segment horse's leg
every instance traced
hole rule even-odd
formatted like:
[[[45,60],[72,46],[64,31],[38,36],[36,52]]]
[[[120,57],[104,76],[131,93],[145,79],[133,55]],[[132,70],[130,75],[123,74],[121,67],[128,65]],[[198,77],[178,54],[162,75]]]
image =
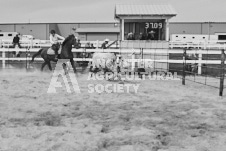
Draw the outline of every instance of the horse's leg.
[[[52,69],[50,61],[48,61],[47,64],[49,68],[50,71],[52,71]]]
[[[120,75],[121,71],[121,67],[117,65],[116,69],[117,67],[116,71],[117,69],[117,76],[120,81],[121,81],[121,73]]]
[[[82,73],[84,73],[86,71],[87,67],[87,62],[85,60],[84,63],[82,66]]]
[[[64,70],[66,76],[68,74],[67,65],[66,63],[63,63],[62,66]]]
[[[106,79],[106,75],[107,71],[106,69],[103,69],[104,75],[104,79],[105,79],[107,80],[109,79]]]
[[[48,62],[44,62],[42,65],[41,70],[42,72],[44,68],[47,63]]]
[[[92,72],[93,72],[93,66],[90,66],[89,71]]]
[[[74,63],[75,63],[73,59],[74,58],[70,59],[71,64],[74,71],[75,74],[76,72],[76,68]]]
[[[56,63],[58,60],[57,58],[54,58],[52,61]]]

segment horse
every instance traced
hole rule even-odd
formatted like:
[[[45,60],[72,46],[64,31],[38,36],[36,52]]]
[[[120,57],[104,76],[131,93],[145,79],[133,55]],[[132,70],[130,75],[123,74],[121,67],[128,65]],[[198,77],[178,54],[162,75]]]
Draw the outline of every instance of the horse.
[[[75,36],[74,35],[70,35],[63,41],[61,50],[57,58],[59,59],[70,59],[70,62],[73,68],[74,72],[76,72],[76,68],[74,63],[75,63],[73,59],[74,57],[72,51],[72,44],[73,46],[76,42]],[[52,71],[52,69],[50,61],[58,62],[57,61],[57,59],[56,59],[54,55],[54,57],[47,54],[47,52],[49,48],[41,48],[38,52],[33,55],[32,58],[31,63],[34,62],[34,58],[39,55],[44,59],[44,63],[42,65],[41,70],[42,72],[46,64],[47,65],[48,65],[50,71]],[[64,69],[66,66],[66,64],[64,64]]]
[[[96,73],[100,71],[103,71],[104,76],[107,72],[110,72],[114,74],[115,72],[118,73],[122,70],[121,69],[119,65],[120,64],[122,60],[121,56],[118,56],[114,53],[109,53],[103,52],[105,53],[94,53],[92,57],[92,65],[90,67],[90,72]],[[118,79],[119,78],[117,74]]]
[[[92,65],[90,70],[92,71],[92,69],[97,70],[97,69],[104,70],[104,71],[111,70],[113,71],[114,64],[117,58],[115,57],[117,56],[112,53],[94,53],[92,59]]]

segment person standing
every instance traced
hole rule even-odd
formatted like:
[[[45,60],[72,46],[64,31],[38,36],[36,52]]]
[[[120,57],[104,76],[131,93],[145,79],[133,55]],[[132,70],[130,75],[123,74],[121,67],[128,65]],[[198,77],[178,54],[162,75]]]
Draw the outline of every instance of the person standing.
[[[20,38],[18,33],[13,39],[13,47],[14,49],[17,44],[20,49],[21,47],[20,42]]]
[[[81,44],[80,39],[77,39],[76,37],[77,42],[74,44],[74,48],[78,49],[81,48]]]
[[[109,41],[109,39],[104,39],[106,40],[102,43],[101,48],[103,49],[107,49],[107,45]]]
[[[95,49],[94,44],[92,42],[90,45],[90,49]]]
[[[13,47],[14,49],[17,44],[20,49],[21,47],[20,42],[20,38],[18,33],[13,39]],[[20,51],[13,51],[12,53],[14,58],[16,55],[16,57],[20,57]]]

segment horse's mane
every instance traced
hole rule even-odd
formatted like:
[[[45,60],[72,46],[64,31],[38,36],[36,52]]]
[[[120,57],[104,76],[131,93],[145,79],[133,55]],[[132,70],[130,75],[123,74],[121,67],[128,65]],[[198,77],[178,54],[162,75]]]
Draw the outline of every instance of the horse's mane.
[[[73,33],[72,35],[70,35],[63,41],[62,46],[63,46],[70,40],[72,40],[70,39],[74,37]]]

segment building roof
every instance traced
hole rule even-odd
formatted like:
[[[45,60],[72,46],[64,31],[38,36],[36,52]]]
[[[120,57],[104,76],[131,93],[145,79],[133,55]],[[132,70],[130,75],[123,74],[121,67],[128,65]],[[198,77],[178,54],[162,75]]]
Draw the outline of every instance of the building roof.
[[[101,33],[119,33],[120,31],[119,27],[94,27],[92,28],[78,28],[77,27],[76,32],[81,33],[98,33],[96,32]]]
[[[176,16],[177,14],[173,7],[171,5],[167,4],[161,4],[157,5],[116,5],[115,10],[115,15],[116,17],[121,16],[127,15],[125,16],[134,15],[143,15],[147,16],[162,15]]]

